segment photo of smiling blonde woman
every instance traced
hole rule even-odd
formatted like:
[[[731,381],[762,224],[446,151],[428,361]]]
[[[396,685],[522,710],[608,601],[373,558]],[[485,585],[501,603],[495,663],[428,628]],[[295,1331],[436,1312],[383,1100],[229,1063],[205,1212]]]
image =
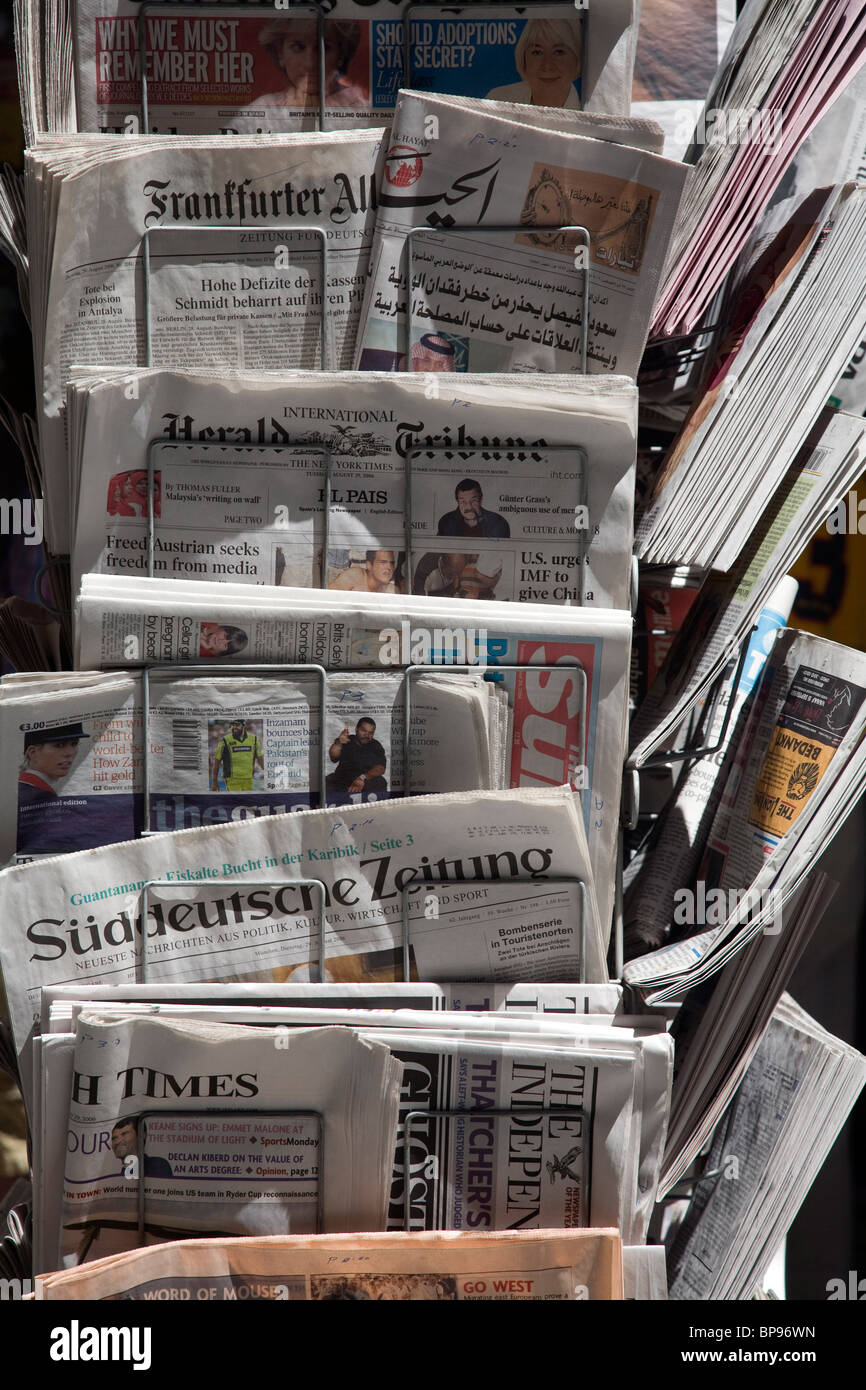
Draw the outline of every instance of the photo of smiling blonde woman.
[[[582,19],[576,15],[557,19],[534,19],[526,23],[515,48],[515,65],[522,81],[494,88],[486,93],[486,99],[542,106],[583,109],[579,88],[582,75],[584,47]]]

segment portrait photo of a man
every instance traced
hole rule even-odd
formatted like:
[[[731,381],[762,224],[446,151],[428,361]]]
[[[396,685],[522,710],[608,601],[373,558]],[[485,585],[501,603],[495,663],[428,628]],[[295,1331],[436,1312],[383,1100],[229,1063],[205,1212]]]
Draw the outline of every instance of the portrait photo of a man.
[[[346,724],[331,744],[328,751],[330,761],[337,765],[326,781],[329,802],[348,801],[352,795],[359,794],[365,802],[369,797],[377,799],[387,795],[388,790],[386,778],[387,757],[382,744],[375,738],[376,724],[371,717],[363,717],[357,722],[354,735]]]
[[[503,539],[510,538],[510,527],[508,521],[496,512],[485,510],[482,505],[483,497],[481,485],[475,479],[465,478],[457,484],[455,491],[456,507],[441,517],[438,523],[438,536],[461,536]]]
[[[425,334],[411,347],[411,371],[416,372],[451,372],[455,370],[456,359],[455,346],[446,336],[435,334]]]
[[[126,1161],[131,1156],[139,1156],[139,1121],[137,1116],[118,1119],[111,1132],[110,1146],[115,1157],[121,1162],[123,1175],[129,1174],[130,1168]],[[145,1154],[141,1166],[141,1171],[144,1177],[170,1178],[174,1175],[171,1165],[164,1157]]]
[[[239,715],[232,719],[229,731],[223,732],[214,749],[211,767],[211,791],[224,789],[231,792],[253,791],[256,774],[264,776],[264,762],[261,738],[249,721]]]
[[[371,549],[366,551],[363,564],[359,563],[349,564],[327,585],[332,590],[355,591],[373,593],[396,593],[402,590],[396,579],[398,571],[398,557],[394,550],[375,550]]]

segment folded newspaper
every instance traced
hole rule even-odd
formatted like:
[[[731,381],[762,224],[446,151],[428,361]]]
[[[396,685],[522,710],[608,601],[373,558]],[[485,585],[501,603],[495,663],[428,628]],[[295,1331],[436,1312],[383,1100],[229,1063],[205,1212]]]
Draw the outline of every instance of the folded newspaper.
[[[69,490],[63,432],[63,395],[71,364],[215,366],[221,370],[351,365],[373,231],[380,132],[355,132],[245,137],[141,137],[135,140],[85,136],[48,139],[26,153],[26,184],[35,362],[48,542],[54,552],[68,551]]]
[[[552,983],[524,982],[513,984],[465,981],[441,984],[422,981],[407,983],[336,983],[326,986],[308,983],[207,985],[190,983],[164,984],[45,985],[41,990],[41,1033],[68,1032],[81,1008],[97,1004],[119,1012],[127,1005],[146,1005],[148,1013],[159,1013],[163,1005],[178,1004],[190,1010],[208,1005],[255,1009],[265,1023],[272,1008],[395,1009],[484,1012],[490,1010],[510,1014],[592,1015],[612,1025],[631,1017],[623,1012],[622,987],[615,983]],[[641,1020],[647,1027],[659,1019],[647,1013]]]
[[[620,1234],[615,1230],[536,1230],[491,1232],[427,1232],[206,1240],[191,1239],[140,1249],[36,1278],[37,1300],[215,1301],[581,1301],[622,1299],[623,1260]]]
[[[673,1093],[661,1188],[665,1193],[682,1180],[705,1149],[749,1065],[773,1013],[831,903],[838,885],[818,868],[811,871],[785,906],[783,928],[777,935],[760,933],[734,954],[712,981],[685,994],[673,1028],[677,1058],[677,1078]]]
[[[463,99],[403,91],[398,98],[379,192],[375,239],[355,362],[363,370],[498,372],[592,371],[636,375],[678,203],[689,172],[685,166],[641,149],[586,138],[558,127],[535,127]]]
[[[628,699],[630,616],[622,611],[464,601],[457,626],[452,601],[358,592],[337,615],[328,592],[199,582],[177,586],[169,580],[85,575],[78,605],[79,666],[83,668],[214,659],[318,663],[329,670],[481,663],[508,690],[512,719],[511,756],[505,784],[515,787],[571,785],[579,791],[603,923],[610,923]],[[532,666],[562,667],[533,673]]]
[[[435,1103],[464,1112],[485,1112],[489,1107],[483,1076],[501,1088],[507,1083],[508,1068],[498,1049],[512,1043],[547,1049],[565,1045],[630,1057],[636,1069],[632,1140],[622,1143],[620,1155],[598,1157],[599,1164],[627,1164],[615,1181],[626,1185],[623,1214],[618,1218],[625,1240],[637,1242],[645,1239],[653,1207],[666,1140],[672,1072],[673,1045],[661,1017],[576,1013],[568,985],[537,985],[533,990],[512,987],[497,999],[498,1009],[477,1008],[490,1003],[481,986],[464,983],[447,987],[448,999],[461,1002],[460,1010],[416,1012],[396,991],[406,987],[379,985],[378,998],[367,986],[368,999],[347,997],[338,1004],[339,987],[326,987],[325,996],[298,992],[297,1006],[272,1004],[262,1008],[258,992],[238,1004],[232,986],[212,986],[212,997],[196,1001],[185,998],[155,1004],[147,986],[127,986],[128,1004],[111,1005],[117,1016],[144,1015],[275,1027],[277,1040],[289,1029],[340,1024],[386,1040],[404,1065],[401,1146],[395,1160],[392,1219],[397,1225],[408,1224],[405,1145],[419,1138],[412,1127],[428,1125],[436,1117]],[[404,1050],[405,1036],[422,1034],[432,1055],[445,1040],[473,1041],[491,1049],[491,1068],[480,1073],[471,1096],[463,1086],[452,1087],[451,1068],[427,1055],[424,1062],[434,1086],[419,1080],[412,1053]],[[455,1137],[455,1125],[431,1128],[426,1140],[442,1146],[439,1178],[447,1174],[451,1190],[430,1184],[414,1218],[430,1225],[434,1211],[459,1224],[463,1206],[457,1199],[467,1185],[459,1176],[464,1157],[459,1132],[454,1156],[447,1147]],[[51,1011],[52,1039],[60,1029],[75,1030],[81,1011],[90,1011],[99,989],[76,1001],[71,993]],[[494,1112],[490,1160],[504,1173],[505,1144],[500,1144],[499,1117]],[[583,986],[584,1000],[591,1005],[603,986]],[[565,1109],[562,1099],[550,1101],[552,1109]],[[590,1196],[591,1182],[585,1188],[584,1216]],[[370,1011],[378,1001],[387,1008]],[[486,1224],[479,1215],[474,1224]]]
[[[23,1048],[37,1013],[42,984],[135,980],[143,974],[156,981],[445,979],[607,978],[604,943],[582,823],[572,791],[523,789],[367,804],[344,812],[310,811],[183,831],[10,868],[0,873],[0,901],[7,928],[0,943],[0,956],[17,1046]]]
[[[660,1030],[661,1020],[645,1015],[635,1020],[622,1012],[622,988],[613,984],[505,984],[465,981],[439,985],[429,983],[313,984],[121,984],[44,986],[41,992],[41,1033],[34,1037],[22,1062],[22,1077],[33,1142],[33,1261],[36,1272],[53,1270],[59,1266],[62,1223],[62,1185],[59,1180],[66,1162],[65,1118],[70,1091],[75,1032],[81,1012],[110,1009],[112,1014],[166,1016],[284,1027],[303,1018],[308,1026],[339,1021],[353,1028],[357,1018],[345,1010],[377,1010],[375,1024],[381,1027],[385,1011],[413,1009],[413,1026],[419,1027],[418,1010],[493,1011],[507,1018],[532,1016],[572,1018],[582,1034],[590,1026],[597,1037],[601,1028],[640,1029],[635,1038]],[[665,1058],[656,1048],[647,1054],[656,1072],[644,1083],[654,1100],[643,1105],[638,1182],[631,1228],[635,1239],[643,1239],[657,1187],[660,1154],[664,1143],[668,1085]],[[460,1028],[456,1018],[449,1026]],[[468,1021],[477,1029],[477,1018]]]
[[[862,67],[826,113],[800,149],[762,222],[772,227],[787,220],[791,208],[807,196],[813,188],[826,184],[862,179],[866,163],[866,71]],[[833,391],[832,404],[854,414],[862,414],[866,408],[863,366],[866,342],[862,339]]]
[[[686,159],[695,163],[695,174],[678,220],[664,286],[654,312],[653,334],[691,333],[702,319],[804,140],[856,75],[866,58],[866,24],[861,6],[841,0],[755,0],[739,7],[738,20],[698,120]]]
[[[74,1047],[63,1208],[64,1256],[80,1249],[82,1238],[93,1257],[139,1242],[141,1231],[163,1237],[172,1231],[251,1234],[382,1229],[385,1219],[390,1163],[395,1146],[401,1066],[387,1047],[346,1028],[298,1030],[276,1050],[272,1036],[260,1029],[182,1021],[122,1019],[96,1012],[80,1015]]]
[[[235,376],[157,371],[87,373],[71,381],[67,392],[72,494],[76,504],[72,566],[75,589],[83,573],[146,573],[149,517],[153,538],[153,573],[157,576],[328,588],[332,590],[629,607],[637,392],[626,378],[522,377],[492,383],[485,377],[438,375],[267,373]]]
[[[671,1300],[749,1299],[788,1229],[866,1082],[866,1057],[827,1032],[786,994],[777,1006],[728,1111],[719,1123],[691,1202],[669,1245]]]
[[[637,35],[639,0],[610,0],[602,7],[543,4],[426,5],[405,15],[386,0],[330,0],[322,6],[300,6],[298,15],[287,14],[288,4],[254,12],[240,3],[203,7],[188,2],[141,17],[135,0],[16,0],[20,67],[29,131],[73,129],[127,133],[141,129],[143,52],[148,129],[168,133],[227,133],[388,124],[400,85],[536,105],[628,115]],[[54,44],[64,57],[59,66],[46,61]]]
[[[797,456],[859,340],[866,315],[866,289],[852,267],[866,256],[866,190],[851,184],[815,191],[751,266],[728,311],[728,321],[705,389],[698,397],[657,478],[635,539],[638,556],[653,563],[691,563],[728,571],[750,539],[750,519],[765,507]]]
[[[741,731],[737,717],[757,683],[778,628],[786,625],[797,594],[797,581],[787,576],[774,590],[767,605],[762,610],[746,651],[738,684],[712,703],[698,734],[704,746],[716,750],[686,766],[660,814],[647,845],[628,867],[629,871],[623,906],[626,957],[664,943],[676,910],[678,889],[692,884],[705,849],[707,837],[725,787],[731,749]]]

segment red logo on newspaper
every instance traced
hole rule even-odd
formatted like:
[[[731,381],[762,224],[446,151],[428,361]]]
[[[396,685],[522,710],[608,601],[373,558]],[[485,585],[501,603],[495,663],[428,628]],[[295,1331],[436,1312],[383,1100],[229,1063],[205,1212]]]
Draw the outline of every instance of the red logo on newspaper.
[[[406,187],[412,185],[420,178],[423,167],[422,158],[412,146],[396,144],[389,151],[386,157],[385,168],[385,178],[388,183],[397,187]]]
[[[557,786],[567,783],[579,790],[582,785],[580,769],[586,762],[586,744],[588,737],[588,710],[581,711],[582,682],[574,666],[577,661],[586,673],[587,706],[592,688],[594,651],[593,646],[559,641],[518,642],[516,664],[531,666],[561,666],[561,670],[518,673],[515,684],[514,721],[510,783],[512,787],[537,784]],[[583,740],[580,725],[582,712],[583,716]]]

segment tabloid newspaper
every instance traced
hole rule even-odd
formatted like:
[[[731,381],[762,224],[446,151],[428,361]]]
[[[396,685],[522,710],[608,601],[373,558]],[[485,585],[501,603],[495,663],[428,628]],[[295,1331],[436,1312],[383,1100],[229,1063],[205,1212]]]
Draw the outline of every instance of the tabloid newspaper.
[[[603,922],[611,920],[622,767],[628,706],[630,614],[615,610],[562,608],[546,605],[463,602],[458,625],[452,601],[357,592],[336,616],[327,592],[209,583],[174,585],[170,580],[85,576],[78,606],[79,666],[87,667],[213,659],[319,663],[329,669],[481,662],[502,680],[512,708],[511,756],[505,784],[515,787],[569,784],[579,790]],[[521,668],[535,665],[563,667],[536,674]],[[567,669],[579,663],[586,678],[586,699],[581,672]]]
[[[708,880],[723,888],[748,886],[768,856],[797,824],[825,777],[832,781],[844,773],[845,753],[837,759],[836,754],[862,728],[866,695],[866,661],[862,654],[795,629],[779,631],[744,732],[709,837],[705,862]]]
[[[84,572],[146,573],[149,452],[152,471],[153,573],[160,577],[205,579],[455,598],[497,599],[623,608],[629,607],[637,397],[635,385],[623,378],[525,377],[500,380],[447,374],[245,374],[238,376],[156,371],[83,375],[68,386],[68,412],[73,491],[78,500],[73,555],[73,585]]]
[[[677,206],[689,173],[686,166],[639,149],[587,138],[559,129],[533,128],[463,99],[402,91],[395,111],[379,194],[375,238],[356,361],[361,370],[426,370],[428,361],[446,361],[459,371],[581,371],[581,334],[587,333],[587,370],[636,375]],[[588,250],[583,236],[556,229],[583,226],[591,237]],[[589,318],[585,324],[582,294],[589,274]]]
[[[324,114],[325,127],[384,125],[390,120],[398,88],[405,85],[537,105],[628,115],[637,32],[637,0],[609,0],[603,7],[542,4],[529,7],[492,3],[459,6],[425,5],[422,13],[410,12],[406,36],[401,7],[392,0],[325,0],[324,4],[287,15],[288,5],[251,14],[243,5],[181,5],[147,15],[144,26],[149,130],[195,133],[311,129]],[[74,26],[78,128],[126,133],[141,111],[141,57],[137,6],[129,0],[72,0],[69,23]]]
[[[249,1234],[383,1229],[391,1156],[395,1146],[401,1066],[387,1047],[346,1028],[298,1030],[277,1050],[269,1033],[260,1029],[177,1021],[114,1018],[107,1012],[81,1014],[76,1034],[69,1111],[63,1211],[64,1256],[85,1248],[94,1257],[138,1243],[138,1223],[157,1236],[176,1231]]]

